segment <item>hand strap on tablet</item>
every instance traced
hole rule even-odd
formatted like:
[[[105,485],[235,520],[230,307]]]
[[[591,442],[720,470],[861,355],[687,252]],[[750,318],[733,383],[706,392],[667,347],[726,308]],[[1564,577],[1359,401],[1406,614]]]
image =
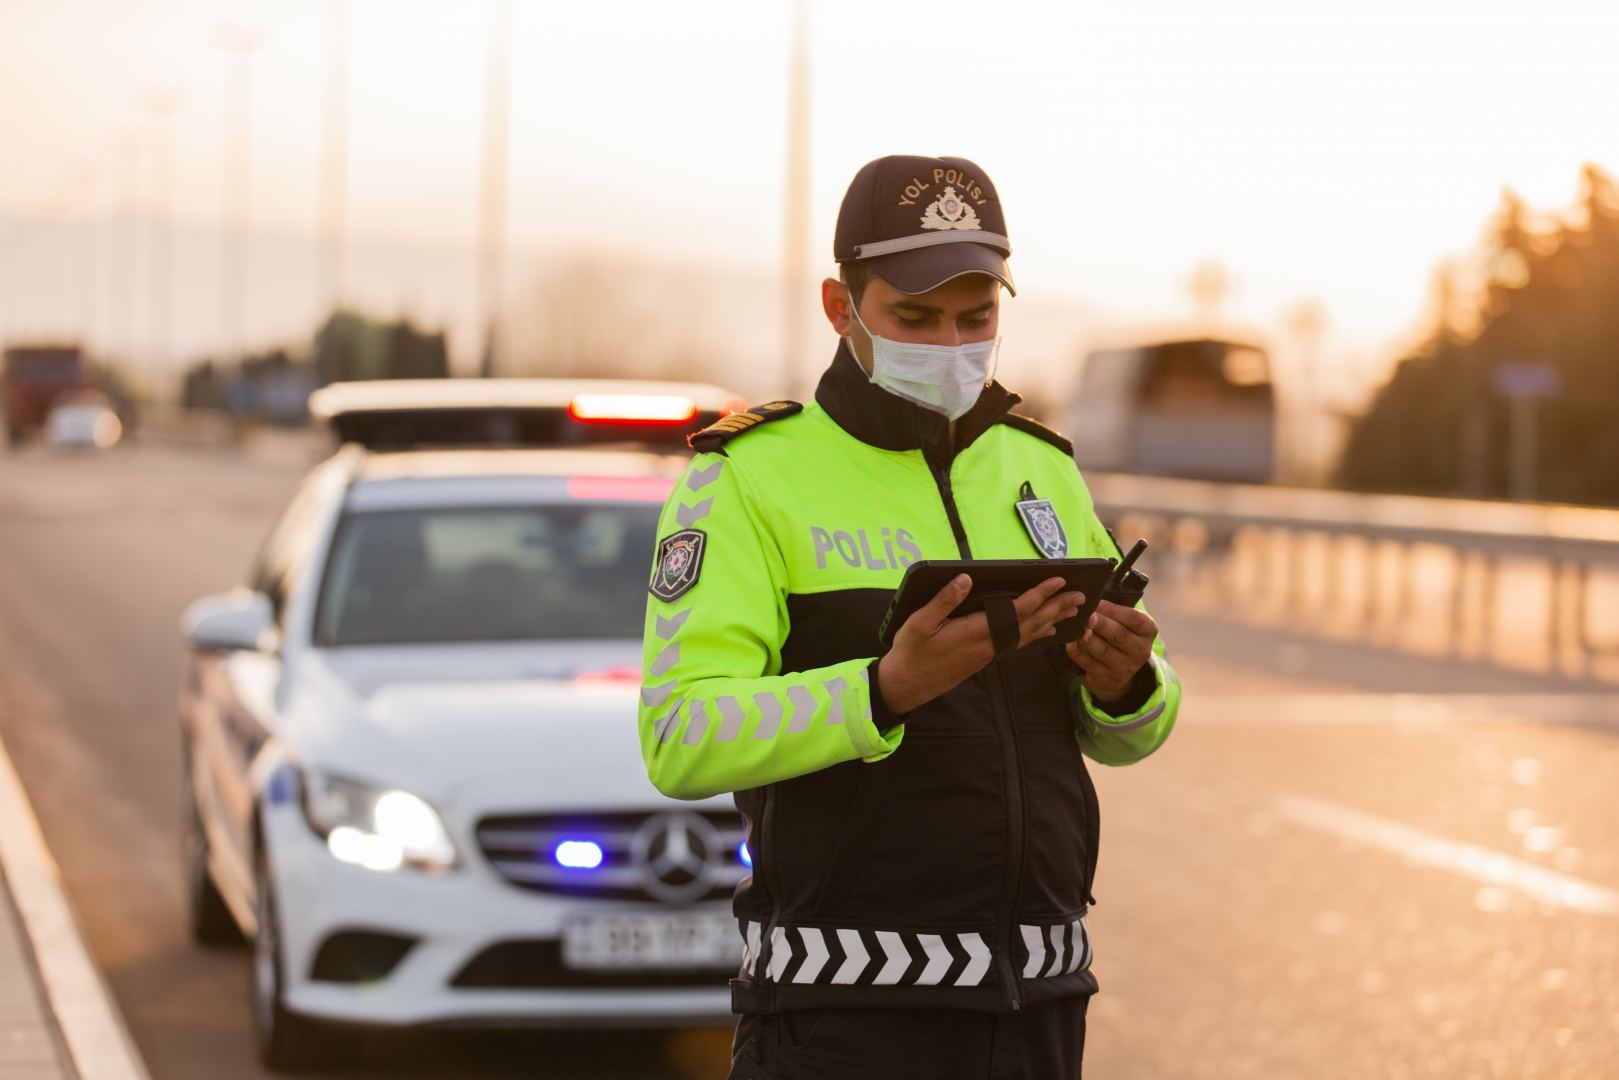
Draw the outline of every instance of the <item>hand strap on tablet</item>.
[[[1014,605],[1014,596],[1009,593],[990,593],[983,596],[983,607],[988,620],[988,625],[997,660],[1016,650],[1019,646],[1021,635],[1019,620]]]

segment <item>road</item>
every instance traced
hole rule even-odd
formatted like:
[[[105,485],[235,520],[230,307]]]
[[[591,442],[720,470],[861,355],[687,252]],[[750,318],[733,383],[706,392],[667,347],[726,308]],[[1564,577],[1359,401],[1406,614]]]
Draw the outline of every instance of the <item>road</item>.
[[[1190,694],[1179,731],[1159,755],[1128,770],[1099,770],[1105,834],[1093,927],[1102,992],[1092,1004],[1088,1075],[1105,1078],[1579,1078],[1619,1077],[1619,917],[1619,697],[1517,675],[1288,638],[1177,610],[1166,595],[1157,610]],[[250,1047],[246,953],[197,951],[184,938],[178,854],[179,786],[175,715],[179,612],[192,598],[239,583],[262,534],[305,464],[295,456],[143,447],[99,457],[0,456],[0,731],[29,792],[90,947],[156,1080],[261,1078]],[[337,1077],[702,1077],[724,1075],[725,1032],[671,1036],[445,1035],[365,1038],[353,1060],[319,1075]]]

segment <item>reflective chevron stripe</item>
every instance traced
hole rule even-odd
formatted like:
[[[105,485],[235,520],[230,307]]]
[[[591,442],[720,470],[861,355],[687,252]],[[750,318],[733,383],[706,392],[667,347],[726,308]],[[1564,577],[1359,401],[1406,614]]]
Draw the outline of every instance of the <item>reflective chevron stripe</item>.
[[[655,634],[660,640],[671,641],[691,615],[694,609],[689,608],[676,612],[673,616],[666,618],[661,615],[655,616]]]
[[[780,982],[788,965],[794,958],[793,952],[786,945],[786,928],[778,926],[772,929],[770,940],[771,959],[766,974],[768,981]]]
[[[724,463],[723,459],[713,461],[707,468],[699,469],[693,466],[688,474],[687,487],[694,492],[699,491],[717,478],[722,470]]]
[[[710,513],[713,502],[713,498],[707,498],[691,506],[681,505],[676,508],[676,520],[682,529],[688,529]]]
[[[952,964],[954,959],[944,944],[942,937],[935,935],[923,934],[917,936],[925,953],[929,958],[927,966],[917,978],[918,985],[938,985]]]
[[[812,928],[804,928],[800,931],[806,950],[806,958],[793,977],[793,982],[804,983],[814,983],[817,976],[824,967],[831,956],[820,931]]]
[[[757,974],[755,966],[760,956],[761,948],[760,936],[762,927],[761,923],[744,921],[740,928],[744,937],[744,950],[741,971],[743,977],[752,977]]]
[[[1028,959],[1022,971],[1022,976],[1026,979],[1038,977],[1045,960],[1044,936],[1038,927],[1023,925],[1020,930],[1028,955]]]
[[[845,960],[831,981],[835,984],[845,985],[854,983],[866,968],[870,955],[858,931],[847,929],[838,929],[837,934],[838,940],[844,951]]]
[[[766,956],[759,955],[760,923],[744,922],[742,928],[745,940],[743,973],[772,982],[802,985],[929,986],[973,987],[983,983],[991,967],[992,953],[981,935],[976,933],[921,934],[912,932],[776,926],[769,931]]]
[[[1027,979],[1075,973],[1089,969],[1092,959],[1092,949],[1086,916],[1069,923],[1044,926],[1020,925],[1020,934],[1027,956],[1022,969],[1023,978]]]
[[[874,980],[874,985],[896,985],[905,974],[912,961],[911,956],[900,934],[890,931],[877,931],[876,935],[885,957],[886,961]]]
[[[981,936],[975,933],[959,935],[960,943],[969,955],[969,963],[955,979],[952,985],[969,986],[979,985],[988,971],[991,961],[991,953]]]
[[[797,734],[808,730],[820,706],[809,684],[795,684],[780,693],[758,692],[751,698],[760,715],[751,737],[756,740],[774,739],[778,734]],[[690,698],[689,717],[681,742],[685,745],[700,745],[713,729],[712,742],[737,742],[748,719],[742,699],[727,694],[710,699]],[[646,709],[661,710],[673,697],[674,701],[653,723],[655,736],[662,744],[672,741],[681,727],[679,712],[689,699],[674,696],[680,680],[641,686],[640,701]],[[830,698],[824,723],[831,726],[844,724],[846,697],[857,688],[841,676],[823,684]],[[675,640],[661,650],[646,669],[646,678],[659,678],[670,673],[681,660],[681,643]],[[869,721],[871,714],[868,671],[858,671],[859,689],[864,691],[862,716]],[[672,630],[659,618],[659,636],[667,628],[671,637],[679,628],[671,622]],[[719,714],[717,725],[711,709]]]

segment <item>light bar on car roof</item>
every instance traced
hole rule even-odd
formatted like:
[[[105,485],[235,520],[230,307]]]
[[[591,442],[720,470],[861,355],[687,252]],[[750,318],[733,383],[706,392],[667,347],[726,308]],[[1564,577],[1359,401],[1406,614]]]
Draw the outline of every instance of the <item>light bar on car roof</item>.
[[[697,403],[690,397],[682,395],[595,393],[583,393],[574,397],[569,405],[569,415],[582,423],[615,423],[686,424],[697,416]]]
[[[357,442],[376,452],[437,448],[596,446],[611,443],[644,444],[649,448],[686,450],[686,436],[747,405],[734,392],[706,383],[675,381],[525,378],[462,379],[452,378],[336,383],[316,391],[309,400],[310,415],[327,423],[338,442]]]

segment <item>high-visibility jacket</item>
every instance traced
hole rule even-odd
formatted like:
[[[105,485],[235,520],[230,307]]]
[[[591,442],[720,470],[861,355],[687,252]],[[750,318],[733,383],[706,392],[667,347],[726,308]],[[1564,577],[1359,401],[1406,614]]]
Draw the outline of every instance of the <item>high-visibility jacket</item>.
[[[1016,1009],[1039,1000],[1094,992],[1087,913],[1098,842],[1097,799],[1082,756],[1110,765],[1133,764],[1159,747],[1173,726],[1182,691],[1159,643],[1114,716],[1094,702],[1073,665],[1043,642],[1008,654],[959,686],[901,718],[887,712],[877,687],[878,628],[907,565],[920,559],[1033,558],[1062,552],[1048,538],[1043,550],[1015,508],[1021,498],[1049,499],[1072,557],[1117,556],[1062,437],[1008,411],[1018,398],[992,383],[950,437],[946,420],[871,385],[845,344],[807,406],[766,406],[692,437],[697,453],[664,506],[647,616],[638,732],[649,777],[661,792],[684,799],[735,791],[754,868],[734,897],[744,953],[732,1000],[739,1012],[846,1007]]]

